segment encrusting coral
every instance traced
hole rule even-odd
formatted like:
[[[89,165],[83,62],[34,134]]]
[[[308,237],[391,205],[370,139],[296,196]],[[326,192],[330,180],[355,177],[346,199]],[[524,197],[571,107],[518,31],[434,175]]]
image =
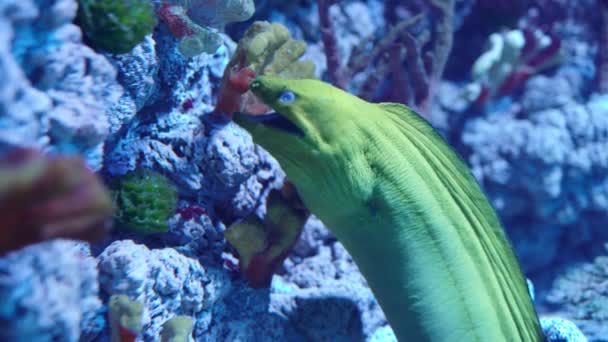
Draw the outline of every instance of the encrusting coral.
[[[88,169],[81,158],[64,156],[45,156],[33,150],[25,149],[16,149],[0,159],[0,254],[23,247],[29,244],[60,237],[94,241],[104,236],[111,226],[112,204],[110,195],[97,176]]]
[[[180,52],[186,57],[193,57],[202,53],[214,53],[222,45],[223,39],[219,31],[226,23],[245,21],[253,15],[255,8],[253,0],[227,0],[219,1],[197,0],[167,0],[162,2],[157,12],[159,17],[168,27],[174,36],[180,40],[178,47]]]
[[[151,33],[157,22],[152,2],[148,0],[79,0],[77,21],[80,26],[86,38],[93,47],[115,54],[127,53],[143,40],[145,36]]]
[[[116,218],[118,222],[118,227],[134,231],[143,234],[166,232],[169,228],[167,221],[174,213],[177,203],[177,194],[175,186],[165,176],[150,170],[139,170],[121,178],[114,195],[116,208]]]

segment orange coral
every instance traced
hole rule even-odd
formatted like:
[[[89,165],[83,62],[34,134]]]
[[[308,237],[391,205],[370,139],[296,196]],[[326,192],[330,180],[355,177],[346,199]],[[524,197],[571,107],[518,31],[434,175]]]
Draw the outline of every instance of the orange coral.
[[[17,149],[0,160],[0,254],[37,242],[60,237],[92,241],[100,238],[106,234],[111,226],[112,210],[111,196],[97,176],[89,170],[81,158],[64,156],[54,157],[44,156],[36,151],[25,149]]]

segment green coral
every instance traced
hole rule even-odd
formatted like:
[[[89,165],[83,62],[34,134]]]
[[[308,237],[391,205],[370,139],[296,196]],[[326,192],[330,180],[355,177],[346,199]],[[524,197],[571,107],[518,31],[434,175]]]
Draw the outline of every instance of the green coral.
[[[140,302],[132,301],[125,295],[112,295],[109,300],[108,305],[108,314],[110,323],[111,337],[111,342],[121,342],[121,335],[125,335],[124,331],[133,337],[137,336],[142,328],[142,324],[143,304]]]
[[[307,46],[305,42],[293,39],[286,27],[278,23],[270,23],[262,21],[258,21],[253,23],[239,42],[235,56],[241,57],[243,54],[250,65],[257,75],[273,75],[288,79],[314,78],[314,72],[315,68],[313,63],[309,61],[298,61],[304,54]]]
[[[176,316],[167,321],[163,324],[162,329],[160,336],[161,338],[161,342],[187,342],[189,341],[194,327],[194,323],[191,317],[185,316]]]
[[[167,221],[174,213],[177,201],[177,192],[174,185],[164,176],[155,172],[148,170],[140,170],[124,177],[115,188],[114,198],[115,198],[116,213],[115,217],[119,224],[118,226],[144,234],[156,233],[160,233],[168,231],[168,226]]]
[[[150,34],[156,25],[156,18],[152,1],[146,0],[78,0],[79,6],[77,20],[88,42],[94,47],[115,54],[127,53],[143,40],[146,35]]]

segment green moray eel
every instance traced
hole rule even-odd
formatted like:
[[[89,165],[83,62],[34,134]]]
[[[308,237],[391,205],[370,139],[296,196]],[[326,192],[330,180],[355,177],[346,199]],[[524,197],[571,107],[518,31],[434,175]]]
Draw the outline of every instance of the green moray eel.
[[[252,92],[277,112],[257,117],[236,112],[234,120],[252,134],[253,140],[276,158],[297,190],[307,208],[325,223],[350,253],[374,293],[399,341],[532,342],[543,340],[538,318],[528,293],[526,282],[517,260],[495,212],[466,165],[432,128],[414,112],[403,105],[390,103],[372,104],[317,80],[288,80],[270,77],[258,77],[249,85]]]

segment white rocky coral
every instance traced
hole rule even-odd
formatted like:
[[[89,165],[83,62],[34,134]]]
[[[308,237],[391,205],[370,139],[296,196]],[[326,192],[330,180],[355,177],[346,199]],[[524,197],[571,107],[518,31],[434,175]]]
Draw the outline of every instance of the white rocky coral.
[[[0,296],[2,303],[0,310],[0,340],[5,341],[29,342],[48,341],[62,341],[73,342],[78,341],[81,335],[98,333],[102,326],[94,322],[101,319],[101,302],[98,296],[98,288],[96,262],[90,255],[86,244],[67,240],[54,240],[30,246],[0,258]]]
[[[127,295],[130,299],[143,302],[145,307],[143,320],[144,324],[144,335],[150,338],[157,338],[165,321],[177,314],[193,316],[201,312],[207,305],[207,297],[204,285],[208,282],[205,271],[197,260],[185,256],[171,248],[152,250],[143,245],[139,245],[130,240],[114,241],[98,256],[99,264],[101,289],[108,295],[121,294]]]
[[[89,165],[95,170],[101,167],[103,143],[109,132],[109,122],[110,108],[122,93],[122,88],[116,81],[116,71],[106,59],[83,44],[80,30],[73,23],[77,3],[73,0],[63,0],[41,1],[24,0],[20,1],[3,1],[0,5],[0,71],[3,75],[3,81],[0,87],[0,146],[15,145],[42,148],[53,151],[72,152],[76,151],[84,154]]]

